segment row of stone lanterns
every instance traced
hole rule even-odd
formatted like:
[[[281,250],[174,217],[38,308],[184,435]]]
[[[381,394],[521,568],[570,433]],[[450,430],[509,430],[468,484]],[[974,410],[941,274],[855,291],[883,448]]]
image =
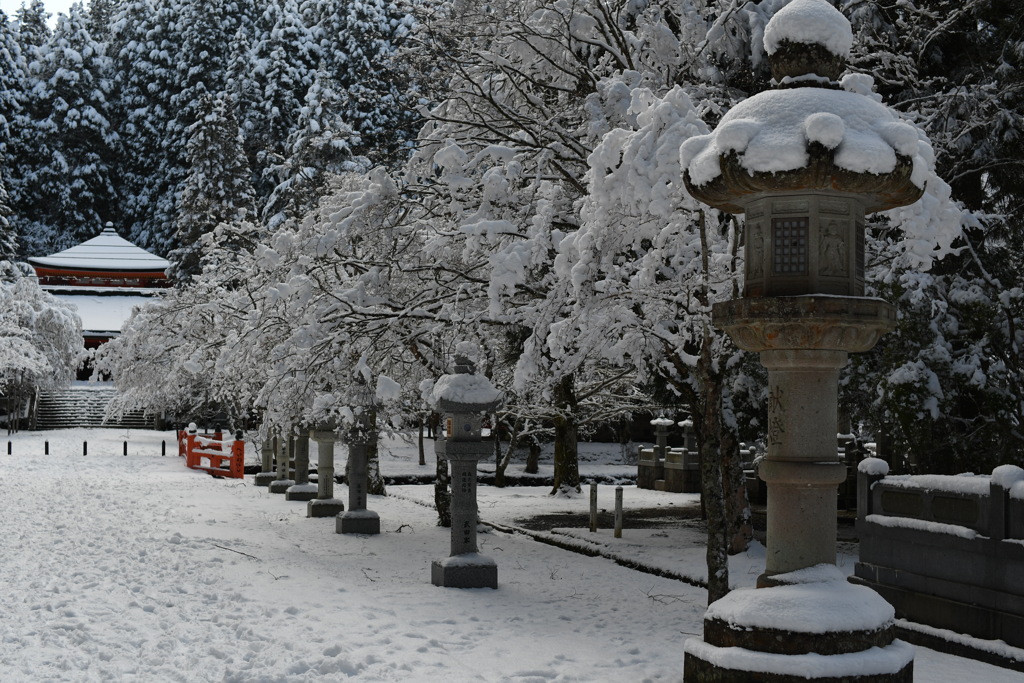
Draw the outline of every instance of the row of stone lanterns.
[[[280,434],[266,434],[261,451],[261,472],[256,475],[255,485],[268,487],[271,493],[284,494],[287,501],[307,501],[307,517],[337,517],[336,530],[339,534],[375,535],[380,533],[380,515],[367,509],[368,457],[376,436],[372,407],[373,397],[368,387],[362,387],[356,399],[355,421],[344,436],[349,452],[348,474],[349,506],[334,498],[334,447],[342,439],[334,424],[324,424],[309,430],[301,428],[286,437]],[[479,553],[477,542],[477,462],[488,454],[489,446],[482,441],[482,414],[499,406],[503,397],[488,379],[474,373],[474,366],[466,353],[456,353],[454,373],[442,376],[436,384],[433,394],[434,408],[445,416],[446,437],[435,442],[438,457],[448,460],[452,471],[452,499],[451,551],[448,558],[432,563],[431,582],[437,586],[467,588],[497,588],[497,566],[493,559]],[[318,483],[310,486],[308,476],[310,437],[318,443]],[[271,471],[275,453],[278,457],[276,471]],[[290,469],[290,461],[294,461],[294,473]]]

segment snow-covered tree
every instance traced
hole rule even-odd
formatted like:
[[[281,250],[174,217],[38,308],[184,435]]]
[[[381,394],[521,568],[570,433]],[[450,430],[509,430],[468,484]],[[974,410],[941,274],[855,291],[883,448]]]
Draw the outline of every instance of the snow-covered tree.
[[[330,77],[324,69],[320,69],[308,91],[295,130],[288,138],[285,159],[271,171],[278,183],[267,200],[264,210],[268,227],[273,230],[289,217],[296,218],[312,211],[324,192],[331,177],[358,169],[361,161],[353,159],[352,148],[359,139],[341,114],[341,102]]]
[[[110,215],[116,193],[113,182],[113,158],[118,139],[107,117],[107,60],[102,47],[89,36],[81,6],[75,5],[69,15],[60,15],[56,29],[39,60],[29,64],[34,85],[25,100],[17,163],[18,176],[11,179],[11,191],[17,214],[17,224],[32,252],[44,252],[65,249],[93,236]]]
[[[313,80],[320,57],[320,50],[310,31],[302,22],[295,0],[271,0],[256,21],[256,34],[252,43],[253,68],[251,77],[254,87],[253,109],[239,111],[239,118],[251,167],[254,172],[256,190],[259,197],[267,197],[277,185],[271,171],[287,158],[287,140],[296,129],[304,98]]]
[[[30,266],[0,259],[0,396],[7,398],[7,413],[19,410],[21,406],[35,391],[63,388],[71,383],[83,355],[80,319],[72,308],[40,289]]]
[[[172,265],[169,274],[181,287],[189,282],[190,277],[200,273],[204,255],[203,236],[212,233],[221,224],[238,224],[255,215],[255,197],[250,183],[251,173],[242,149],[242,142],[237,122],[229,102],[224,98],[204,96],[197,107],[200,117],[188,130],[187,158],[189,165],[189,173],[181,192],[177,214],[177,240],[181,246],[169,254]],[[223,250],[250,250],[254,244],[221,244]]]
[[[9,204],[9,200],[3,175],[3,165],[0,163],[0,261],[13,261],[17,251],[17,236],[12,225],[8,219],[12,212]],[[3,158],[2,152],[0,152],[0,159]]]
[[[307,11],[317,17],[318,38],[324,60],[324,66],[337,86],[340,99],[338,112],[358,135],[356,153],[370,158],[374,163],[392,165],[404,161],[404,152],[414,135],[417,88],[406,69],[395,58],[414,25],[413,16],[405,3],[388,0],[320,0]]]
[[[111,31],[109,53],[114,61],[112,119],[121,136],[122,147],[119,184],[124,223],[130,226],[130,240],[163,256],[175,247],[177,194],[186,174],[184,137],[169,138],[168,131],[178,130],[173,102],[178,87],[177,54],[181,53],[180,9],[174,0],[129,0],[119,11]]]

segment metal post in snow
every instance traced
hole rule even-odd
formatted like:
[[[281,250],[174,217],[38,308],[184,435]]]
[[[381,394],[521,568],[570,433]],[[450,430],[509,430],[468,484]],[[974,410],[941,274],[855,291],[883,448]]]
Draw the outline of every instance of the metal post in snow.
[[[161,446],[161,456],[166,456],[166,441],[162,439]]]
[[[128,442],[124,440],[123,445],[123,455],[126,456],[128,455]]]
[[[49,443],[47,439],[45,442],[44,440],[44,455],[49,455]]]
[[[83,441],[83,456],[87,456],[87,441]]]
[[[623,490],[621,486],[617,486],[615,490],[615,517],[614,538],[622,538],[623,514]]]
[[[590,485],[590,532],[597,532],[597,504],[598,500],[597,483],[593,481]]]

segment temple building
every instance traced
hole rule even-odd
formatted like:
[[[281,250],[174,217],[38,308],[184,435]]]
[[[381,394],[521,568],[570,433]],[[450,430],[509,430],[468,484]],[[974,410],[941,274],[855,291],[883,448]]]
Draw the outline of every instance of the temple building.
[[[85,348],[95,348],[117,335],[135,307],[144,303],[172,284],[164,273],[169,265],[168,261],[145,250],[118,235],[111,224],[107,224],[99,235],[69,249],[48,256],[28,258],[28,262],[34,268],[42,288],[76,309],[82,320]]]

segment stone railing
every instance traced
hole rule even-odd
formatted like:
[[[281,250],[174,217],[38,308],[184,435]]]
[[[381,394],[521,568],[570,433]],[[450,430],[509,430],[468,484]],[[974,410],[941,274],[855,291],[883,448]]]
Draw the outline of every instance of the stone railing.
[[[1014,646],[1024,646],[1024,470],[1010,465],[996,468],[991,476],[955,476],[921,475],[887,476],[888,466],[883,460],[868,458],[858,468],[858,502],[857,529],[860,542],[860,558],[851,581],[873,587],[894,606],[898,618],[991,640],[1001,639]]]
[[[659,457],[659,446],[653,448],[640,448],[638,454],[638,473],[637,486],[640,488],[680,493],[699,493],[701,489],[701,478],[698,453],[684,448],[667,448],[663,459]]]

